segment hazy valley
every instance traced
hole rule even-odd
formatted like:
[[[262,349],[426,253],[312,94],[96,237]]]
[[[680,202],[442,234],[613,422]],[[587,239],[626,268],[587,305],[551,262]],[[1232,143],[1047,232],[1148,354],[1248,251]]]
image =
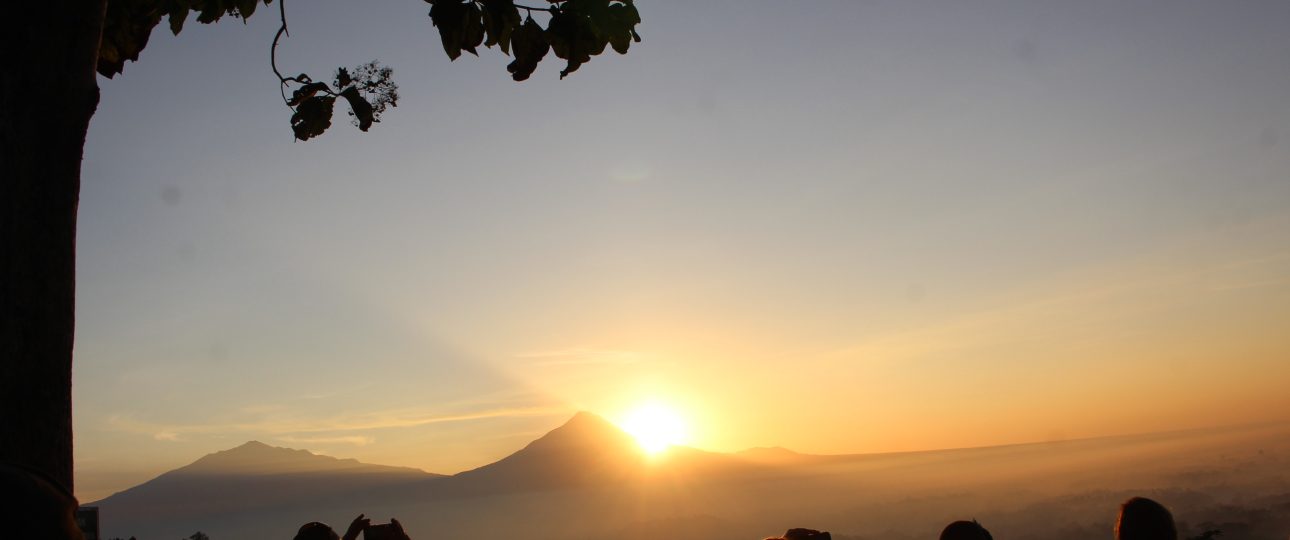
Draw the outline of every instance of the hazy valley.
[[[290,538],[302,523],[319,520],[341,529],[360,511],[380,522],[396,516],[415,538],[449,535],[494,538],[648,538],[757,540],[797,526],[831,531],[836,538],[931,538],[950,520],[976,517],[1000,538],[1109,538],[1118,503],[1131,495],[1148,495],[1173,507],[1183,537],[1221,528],[1225,539],[1285,539],[1290,532],[1290,425],[1280,424],[967,449],[887,454],[816,456],[779,448],[720,454],[677,446],[654,458],[643,453],[631,437],[597,415],[583,413],[499,462],[450,476],[343,460],[253,442],[209,456],[92,504],[100,507],[103,537],[176,538],[201,530],[215,539]]]

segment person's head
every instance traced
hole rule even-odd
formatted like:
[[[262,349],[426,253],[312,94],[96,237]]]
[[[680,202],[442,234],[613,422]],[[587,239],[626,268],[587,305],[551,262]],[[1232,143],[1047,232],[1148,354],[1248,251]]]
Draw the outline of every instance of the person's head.
[[[4,524],[5,538],[44,538],[62,540],[83,540],[83,536],[75,520],[75,513],[78,506],[76,499],[65,489],[40,473],[15,465],[0,465],[0,486],[4,486],[1,498],[9,502],[0,505],[0,523]]]
[[[1116,527],[1116,539],[1121,540],[1177,540],[1177,534],[1172,515],[1165,507],[1153,500],[1140,497],[1133,497],[1122,504]]]
[[[318,522],[310,522],[301,526],[294,540],[339,540],[339,535],[333,531],[330,527],[325,524]]]
[[[944,528],[940,535],[940,540],[993,540],[989,532],[975,520],[970,521],[956,521],[951,523]]]
[[[831,540],[831,536],[829,532],[823,532],[811,529],[799,528],[794,528],[787,531],[782,538],[785,540]]]

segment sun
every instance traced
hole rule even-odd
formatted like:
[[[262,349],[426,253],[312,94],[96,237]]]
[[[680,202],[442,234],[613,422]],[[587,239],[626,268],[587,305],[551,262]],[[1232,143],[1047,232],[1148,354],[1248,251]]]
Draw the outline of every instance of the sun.
[[[630,411],[623,417],[620,423],[621,428],[634,437],[645,452],[650,455],[656,455],[674,445],[685,443],[688,439],[688,430],[684,418],[673,409],[658,402],[650,402],[641,405]]]

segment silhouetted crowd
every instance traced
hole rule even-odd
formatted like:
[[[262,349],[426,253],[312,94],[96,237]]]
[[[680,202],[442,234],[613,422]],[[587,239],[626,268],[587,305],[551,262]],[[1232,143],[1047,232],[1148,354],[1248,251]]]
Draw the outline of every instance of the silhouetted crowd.
[[[84,539],[74,519],[76,500],[70,493],[42,475],[20,467],[0,465],[0,483],[8,494],[17,496],[0,505],[0,523],[7,524],[2,538],[78,540]],[[1178,534],[1172,514],[1162,504],[1150,499],[1134,496],[1121,505],[1115,528],[1115,540],[1178,540]],[[401,523],[395,518],[384,524],[372,524],[370,519],[361,514],[351,522],[342,538],[328,525],[318,522],[309,522],[300,527],[293,540],[357,540],[361,533],[364,540],[410,540]],[[992,534],[981,524],[974,520],[952,522],[941,531],[940,540],[993,540]],[[791,529],[780,537],[772,537],[765,540],[831,540],[830,533],[807,529]],[[1194,540],[1208,540],[1222,532],[1210,531]]]
[[[1178,534],[1172,514],[1161,504],[1151,499],[1140,497],[1133,497],[1122,503],[1115,527],[1115,540],[1178,540]],[[300,528],[294,540],[356,540],[359,534],[363,532],[364,540],[410,540],[400,523],[394,518],[389,524],[373,525],[361,513],[349,526],[345,535],[340,537],[327,525],[317,522],[307,523]],[[951,522],[940,533],[939,540],[993,540],[991,533],[976,520]],[[766,538],[765,540],[832,540],[830,533],[804,528],[795,528],[787,531],[783,536]],[[1212,535],[1206,534],[1205,539]]]
[[[1115,528],[1115,540],[1178,540],[1178,534],[1172,514],[1161,504],[1151,499],[1140,497],[1134,497],[1122,503]],[[349,526],[345,535],[340,537],[327,525],[317,522],[307,523],[300,528],[294,540],[356,540],[360,532],[364,534],[364,540],[410,540],[399,522],[393,518],[389,524],[373,525],[361,513]],[[940,533],[939,540],[993,540],[991,533],[976,520],[951,522]],[[793,528],[780,537],[769,537],[764,540],[831,540],[831,533],[803,528]],[[1212,535],[1207,533],[1205,539]]]
[[[1122,504],[1115,528],[1115,540],[1178,540],[1177,530],[1171,513],[1161,504],[1151,499],[1140,497],[1133,497]],[[994,540],[989,531],[976,520],[966,521],[954,521],[942,529],[939,540]],[[830,533],[810,529],[796,528],[787,531],[783,536],[766,538],[765,540],[832,540]],[[1201,538],[1209,539],[1218,531],[1211,531]]]
[[[335,531],[325,524],[318,522],[305,523],[298,531],[293,540],[356,540],[359,534],[363,534],[365,540],[410,540],[399,521],[395,519],[391,519],[390,523],[373,525],[370,519],[361,514],[352,521],[343,537],[337,535]]]
[[[1151,499],[1133,496],[1121,505],[1115,528],[1115,540],[1178,540],[1177,530],[1172,514],[1161,504]],[[300,528],[294,540],[356,540],[359,534],[363,532],[364,540],[411,540],[396,519],[385,525],[373,525],[361,513],[349,526],[345,535],[340,537],[328,526],[319,522],[307,523]],[[950,523],[940,533],[939,540],[993,540],[991,533],[976,520],[963,520]],[[783,536],[766,538],[765,540],[832,540],[830,533],[804,528],[794,528],[787,531]]]

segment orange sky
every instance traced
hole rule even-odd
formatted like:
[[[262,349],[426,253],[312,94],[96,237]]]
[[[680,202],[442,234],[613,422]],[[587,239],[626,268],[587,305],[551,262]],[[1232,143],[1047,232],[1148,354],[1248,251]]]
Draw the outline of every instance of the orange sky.
[[[276,23],[271,17],[155,35],[141,62],[108,82],[87,143],[79,235],[75,413],[77,487],[90,499],[248,440],[448,473],[478,466],[512,452],[582,409],[617,418],[646,400],[665,403],[686,415],[694,446],[722,451],[773,445],[814,453],[873,452],[984,445],[1289,419],[1290,366],[1290,128],[1287,3],[1275,1],[1157,8],[1129,3],[1011,4],[838,3],[809,11],[784,3],[642,3],[644,41],[627,55],[598,58],[562,82],[548,65],[521,86],[511,81],[496,50],[448,63],[419,4],[363,6],[321,1],[293,17],[291,40],[278,61],[313,69],[378,57],[395,68],[403,99],[370,133],[342,130],[296,145],[264,60]]]

